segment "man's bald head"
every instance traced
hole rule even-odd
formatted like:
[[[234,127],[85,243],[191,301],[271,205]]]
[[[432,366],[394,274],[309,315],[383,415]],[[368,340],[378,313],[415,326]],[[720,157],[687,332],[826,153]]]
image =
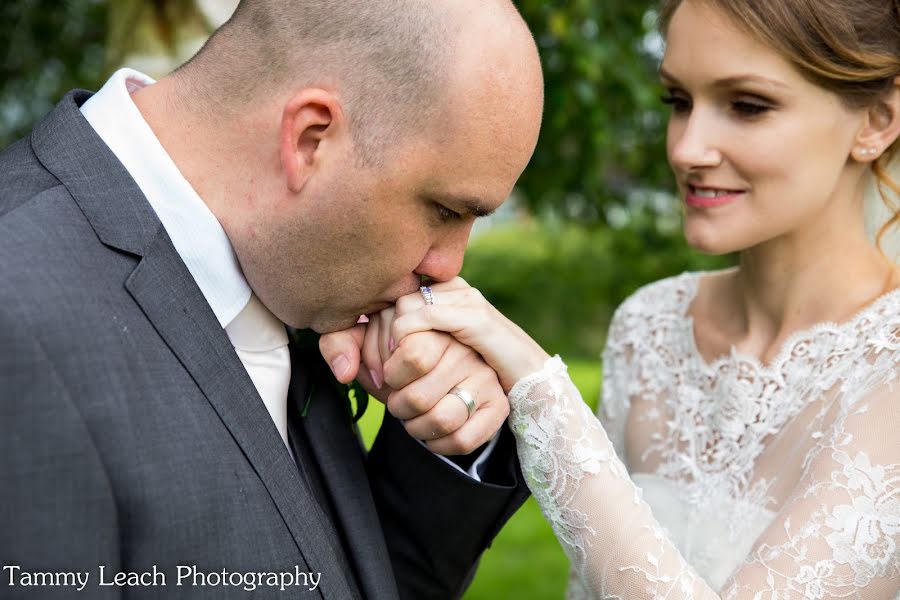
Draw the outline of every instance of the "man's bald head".
[[[516,20],[518,28],[528,31],[508,1],[474,3],[440,0],[241,0],[232,18],[215,33],[197,56],[180,71],[205,103],[226,114],[244,111],[248,104],[303,87],[325,87],[339,92],[362,157],[378,157],[381,148],[399,136],[421,128],[441,107],[447,87],[468,20],[484,15]]]
[[[423,277],[445,282],[458,274],[474,218],[497,209],[505,201],[533,153],[542,117],[543,85],[540,62],[532,36],[510,0],[243,0],[232,19],[217,32],[196,58],[178,72],[132,94],[133,100],[180,170],[222,225],[252,290],[279,319],[295,327],[325,332],[352,325],[360,315],[375,312],[417,287]]]

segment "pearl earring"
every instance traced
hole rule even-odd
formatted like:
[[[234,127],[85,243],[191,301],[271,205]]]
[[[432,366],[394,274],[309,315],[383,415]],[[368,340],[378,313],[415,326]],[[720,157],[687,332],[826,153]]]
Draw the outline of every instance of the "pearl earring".
[[[872,147],[870,148],[862,148],[859,152],[860,155],[865,157],[868,156],[875,156],[879,153],[877,148]]]

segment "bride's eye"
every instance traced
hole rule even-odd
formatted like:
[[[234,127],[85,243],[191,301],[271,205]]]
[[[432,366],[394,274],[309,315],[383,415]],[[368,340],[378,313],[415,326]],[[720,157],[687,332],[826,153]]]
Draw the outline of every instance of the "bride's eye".
[[[769,105],[758,101],[744,100],[737,100],[732,103],[732,109],[741,116],[746,117],[752,117],[764,114],[773,108]]]
[[[659,99],[661,102],[672,107],[672,111],[675,113],[681,113],[688,112],[691,108],[691,101],[681,95],[671,91],[669,91]]]

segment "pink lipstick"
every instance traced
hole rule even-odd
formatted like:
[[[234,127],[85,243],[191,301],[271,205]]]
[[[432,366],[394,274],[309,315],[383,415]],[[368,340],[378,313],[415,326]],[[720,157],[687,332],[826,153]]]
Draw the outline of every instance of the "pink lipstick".
[[[722,206],[733,202],[739,198],[745,192],[718,188],[687,186],[687,190],[685,196],[685,203],[692,208],[712,208]]]

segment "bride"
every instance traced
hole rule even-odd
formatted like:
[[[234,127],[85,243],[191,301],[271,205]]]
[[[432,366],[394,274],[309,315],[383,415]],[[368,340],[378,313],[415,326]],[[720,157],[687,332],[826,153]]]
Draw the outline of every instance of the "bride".
[[[510,400],[510,418],[527,482],[572,563],[570,598],[895,598],[900,581],[900,271],[864,234],[863,190],[874,175],[887,202],[899,189],[886,173],[900,134],[900,6],[896,0],[669,0],[662,4],[661,23],[668,42],[660,73],[671,111],[667,152],[684,205],[684,232],[691,246],[708,253],[740,252],[739,267],[716,273],[688,273],[647,286],[628,299],[614,314],[604,355],[605,375],[600,420],[586,408],[558,356],[553,359],[460,279],[432,286],[433,306],[415,294],[399,301],[391,331],[396,341],[416,331],[444,330],[478,351],[497,372]],[[895,211],[883,234],[900,218]]]

